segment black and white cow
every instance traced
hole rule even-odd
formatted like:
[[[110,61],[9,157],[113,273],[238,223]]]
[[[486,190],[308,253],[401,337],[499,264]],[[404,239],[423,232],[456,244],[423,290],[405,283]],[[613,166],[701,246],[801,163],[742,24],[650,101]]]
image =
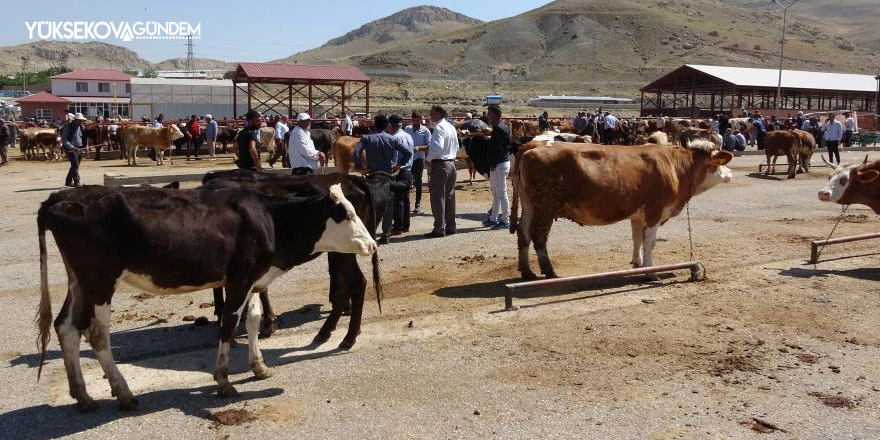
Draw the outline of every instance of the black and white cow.
[[[264,290],[274,279],[293,267],[296,261],[317,252],[336,252],[370,255],[378,249],[375,242],[338,186],[333,185],[328,195],[308,198],[280,197],[242,188],[210,190],[201,189],[113,188],[90,186],[53,193],[40,207],[37,218],[40,253],[41,296],[38,314],[39,338],[41,349],[40,375],[50,332],[52,316],[47,270],[46,229],[52,232],[68,273],[68,294],[55,322],[72,397],[81,411],[95,410],[96,404],[87,393],[79,361],[79,341],[84,334],[89,340],[122,410],[136,409],[137,403],[110,352],[109,336],[110,302],[118,284],[123,282],[143,290],[159,294],[185,293],[215,287],[225,287],[227,302],[221,324],[219,346],[214,375],[221,397],[237,393],[228,380],[228,359],[230,342],[246,305],[248,310],[249,364],[258,380],[272,376],[259,351],[257,335],[261,313],[259,301],[251,301],[253,292]]]

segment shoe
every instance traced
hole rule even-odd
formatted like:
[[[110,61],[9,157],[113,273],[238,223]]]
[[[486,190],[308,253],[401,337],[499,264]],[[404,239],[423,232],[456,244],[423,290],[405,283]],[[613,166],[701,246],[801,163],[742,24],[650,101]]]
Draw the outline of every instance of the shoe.
[[[194,158],[194,160],[199,161],[201,160],[201,158],[197,156]]]
[[[510,225],[509,223],[505,222],[498,222],[498,223],[489,229],[494,230],[505,230],[509,229]]]
[[[408,229],[403,229],[400,231],[404,234],[405,234],[409,233],[409,229],[407,228]]]
[[[186,161],[192,161],[192,158],[188,157],[187,156]]]
[[[217,159],[216,157],[212,157],[207,160],[213,161],[216,161]]]
[[[391,231],[390,235],[393,236],[398,236],[402,234],[403,232],[403,231],[399,229],[395,229]]]
[[[412,211],[412,215],[416,215],[421,214],[421,211],[419,207],[417,207]]]
[[[378,241],[379,245],[380,244],[386,245],[389,244],[389,238],[386,236],[382,236]]]
[[[445,232],[447,236],[456,234],[457,232],[457,230],[446,230]]]
[[[68,183],[70,182],[63,184],[68,187],[72,187],[76,186],[72,183]]]
[[[490,219],[488,219],[482,222],[482,224],[483,226],[488,227],[493,227],[499,223]]]
[[[423,237],[430,238],[442,238],[446,236],[446,234],[442,232],[439,232],[433,231],[423,235],[425,236]]]

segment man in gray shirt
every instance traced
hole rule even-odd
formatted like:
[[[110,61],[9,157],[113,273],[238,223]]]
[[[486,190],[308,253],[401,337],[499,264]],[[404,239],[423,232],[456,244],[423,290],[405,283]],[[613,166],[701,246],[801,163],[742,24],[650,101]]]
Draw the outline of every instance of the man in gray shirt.
[[[412,137],[414,145],[414,151],[412,171],[415,189],[415,206],[411,214],[419,214],[421,210],[423,172],[425,168],[425,156],[431,137],[431,133],[429,129],[422,124],[422,117],[419,112],[413,111],[411,116],[412,124],[402,129]]]
[[[410,222],[410,205],[409,196],[413,181],[412,168],[414,162],[412,154],[407,163],[403,164],[397,173],[396,180],[407,184],[407,190],[402,194],[394,193],[393,198],[393,223],[391,235],[398,235],[409,232]],[[414,142],[412,137],[408,133],[401,129],[403,119],[398,115],[394,114],[389,117],[389,124],[386,131],[399,141],[399,143],[408,150],[412,152],[414,148]],[[399,153],[395,152],[395,159],[399,159]]]
[[[73,119],[62,127],[61,132],[62,147],[67,155],[70,162],[70,168],[65,180],[65,186],[77,187],[81,186],[78,170],[81,159],[82,161],[83,143],[83,131],[82,124],[86,119],[82,113],[76,113]]]

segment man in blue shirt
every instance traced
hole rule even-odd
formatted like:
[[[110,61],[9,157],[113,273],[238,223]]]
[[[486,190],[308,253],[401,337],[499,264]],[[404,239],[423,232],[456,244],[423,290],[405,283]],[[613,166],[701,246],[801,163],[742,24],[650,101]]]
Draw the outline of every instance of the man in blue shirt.
[[[763,115],[756,113],[753,124],[754,130],[756,134],[757,148],[759,150],[764,150],[764,139],[766,135],[766,129],[764,125]]]
[[[414,153],[401,144],[396,138],[385,131],[389,123],[388,118],[383,115],[377,115],[374,119],[374,133],[363,136],[355,148],[353,154],[353,159],[357,168],[364,168],[360,155],[363,149],[366,153],[366,169],[368,173],[380,171],[391,173],[395,172],[405,165],[409,163]],[[399,153],[395,161],[395,152]]]
[[[411,214],[419,214],[421,211],[420,207],[422,195],[423,172],[425,168],[425,153],[430,142],[431,134],[430,130],[422,124],[422,117],[419,112],[413,111],[411,115],[412,120],[412,124],[407,126],[403,130],[413,139],[414,151],[413,162],[411,170],[415,187],[415,206]]]
[[[405,183],[408,186],[406,192],[402,194],[395,193],[393,203],[393,223],[391,235],[398,235],[409,232],[410,222],[410,203],[409,199],[410,189],[413,182],[412,167],[414,162],[412,154],[409,161],[401,166],[396,177],[396,181]],[[412,152],[414,148],[414,142],[412,137],[408,133],[401,129],[403,119],[398,115],[394,114],[389,117],[389,124],[386,131],[399,141],[408,151]],[[395,159],[399,159],[399,153],[395,152]]]

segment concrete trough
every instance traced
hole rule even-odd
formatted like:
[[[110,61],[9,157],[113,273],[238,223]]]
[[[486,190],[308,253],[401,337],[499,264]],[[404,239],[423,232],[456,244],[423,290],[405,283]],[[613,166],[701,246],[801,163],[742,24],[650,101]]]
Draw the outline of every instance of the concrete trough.
[[[824,240],[815,240],[811,241],[811,254],[808,262],[815,265],[818,261],[819,255],[819,249],[828,245],[846,243],[863,240],[880,238],[880,233],[868,233],[870,234],[865,234],[853,236],[848,236]]]
[[[546,291],[556,288],[568,288],[580,286],[591,282],[642,275],[662,273],[687,269],[691,271],[691,281],[698,281],[704,279],[705,273],[702,264],[696,261],[682,263],[600,273],[578,276],[520,282],[505,285],[505,311],[517,310],[513,303],[514,294],[530,291]]]
[[[211,169],[201,172],[184,173],[161,175],[130,176],[109,174],[104,174],[104,186],[140,185],[144,184],[153,185],[167,184],[176,181],[181,182],[201,182],[205,174],[214,171],[222,171],[222,169]],[[292,170],[281,168],[279,169],[264,169],[263,171],[273,174],[280,175],[290,175]],[[318,171],[322,174],[327,174],[335,172],[335,167],[325,167]]]

